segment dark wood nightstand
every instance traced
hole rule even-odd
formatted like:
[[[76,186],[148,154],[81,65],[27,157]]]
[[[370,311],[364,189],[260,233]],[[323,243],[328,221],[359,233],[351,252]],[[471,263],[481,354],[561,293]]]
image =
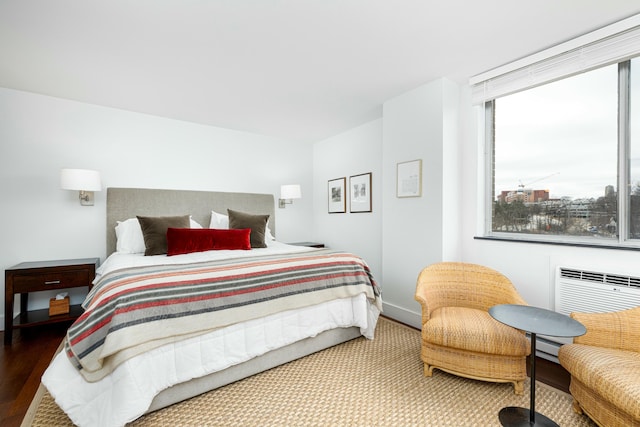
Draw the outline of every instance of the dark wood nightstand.
[[[298,246],[304,246],[318,248],[323,248],[326,246],[322,243],[314,242],[292,242],[294,243],[289,243],[287,244]]]
[[[83,310],[80,305],[71,305],[69,313],[49,316],[49,309],[32,310],[28,312],[28,296],[30,292],[57,290],[79,287],[86,287],[90,290],[92,286],[92,282],[95,277],[95,271],[99,263],[99,258],[89,258],[85,259],[78,259],[32,262],[24,262],[5,270],[5,320],[4,343],[11,344],[13,335],[13,329],[74,320],[82,314]],[[14,294],[20,294],[20,314],[14,317]]]

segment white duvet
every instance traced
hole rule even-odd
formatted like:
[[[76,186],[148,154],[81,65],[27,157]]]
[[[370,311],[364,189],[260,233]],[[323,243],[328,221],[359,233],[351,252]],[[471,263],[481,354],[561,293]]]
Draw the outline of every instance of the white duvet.
[[[372,339],[379,312],[362,294],[352,298],[335,300],[309,307],[279,313],[262,318],[236,324],[176,343],[170,344],[133,358],[118,366],[112,374],[97,382],[88,383],[71,364],[63,353],[57,355],[42,377],[42,382],[56,402],[77,426],[121,426],[143,415],[156,395],[161,391],[174,385],[224,369],[270,351],[334,328],[357,326],[365,337]],[[213,251],[169,257],[163,256],[145,257],[141,255],[123,254],[112,254],[97,271],[98,275],[120,268],[151,263],[181,263],[225,258],[230,256],[254,256],[260,253],[268,254],[305,251],[314,249],[271,242],[268,248],[248,251]]]

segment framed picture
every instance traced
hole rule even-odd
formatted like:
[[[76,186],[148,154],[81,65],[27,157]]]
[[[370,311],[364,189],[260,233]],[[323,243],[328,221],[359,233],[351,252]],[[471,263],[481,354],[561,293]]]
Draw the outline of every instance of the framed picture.
[[[397,166],[397,197],[401,198],[404,197],[421,197],[422,189],[422,159],[398,163]]]
[[[372,181],[372,173],[366,173],[364,174],[357,175],[349,177],[350,205],[350,212],[354,213],[367,212],[372,212],[372,195],[371,191]]]
[[[328,213],[346,213],[346,197],[345,193],[346,179],[347,178],[343,177],[338,179],[328,180]]]

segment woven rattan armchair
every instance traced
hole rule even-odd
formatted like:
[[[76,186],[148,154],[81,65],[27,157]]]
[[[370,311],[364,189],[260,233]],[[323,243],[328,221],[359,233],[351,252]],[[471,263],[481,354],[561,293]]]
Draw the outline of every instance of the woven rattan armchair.
[[[479,265],[455,262],[441,262],[423,269],[418,278],[415,299],[422,305],[422,337],[421,358],[424,363],[424,375],[431,377],[435,368],[460,376],[484,381],[513,383],[515,394],[523,394],[524,382],[527,377],[526,358],[530,351],[530,344],[523,332],[502,324],[487,314],[490,307],[501,304],[527,304],[507,277],[492,269]]]
[[[573,404],[577,413],[585,413],[600,426],[613,427],[623,427],[640,426],[640,306],[627,310],[604,313],[571,313],[571,317],[582,323],[588,331],[585,335],[574,338],[573,344],[565,344],[559,349],[558,357],[561,364],[571,375],[570,391],[574,399]]]

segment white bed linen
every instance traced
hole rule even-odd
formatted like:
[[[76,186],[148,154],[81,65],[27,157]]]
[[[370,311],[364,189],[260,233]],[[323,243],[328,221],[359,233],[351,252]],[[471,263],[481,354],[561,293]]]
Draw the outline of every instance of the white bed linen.
[[[121,426],[137,418],[145,413],[156,394],[170,386],[209,374],[248,360],[254,357],[333,328],[357,326],[365,337],[372,339],[379,313],[378,309],[365,298],[364,294],[356,297],[331,301],[319,305],[286,311],[262,318],[236,324],[176,343],[169,344],[128,360],[116,368],[112,374],[97,382],[87,383],[82,376],[71,364],[65,354],[61,353],[56,356],[42,377],[42,382],[58,404],[77,426]],[[134,262],[147,263],[151,262],[166,263],[169,258],[175,263],[190,262],[183,258],[199,258],[203,255],[167,257],[143,257],[131,254],[124,256],[115,253],[101,266],[100,273],[105,274],[108,270],[121,268]],[[310,250],[308,248],[279,244],[268,247],[266,253]],[[131,261],[133,256],[143,259]],[[233,252],[250,253],[254,250]]]
[[[119,253],[115,253],[109,256],[99,267],[96,271],[96,276],[94,283],[98,280],[100,276],[114,270],[130,267],[152,265],[177,264],[185,264],[197,262],[212,261],[233,258],[240,258],[257,256],[312,251],[319,250],[315,248],[291,245],[276,241],[272,241],[267,248],[254,248],[250,250],[217,250],[169,256],[164,255],[146,256],[143,254]]]

